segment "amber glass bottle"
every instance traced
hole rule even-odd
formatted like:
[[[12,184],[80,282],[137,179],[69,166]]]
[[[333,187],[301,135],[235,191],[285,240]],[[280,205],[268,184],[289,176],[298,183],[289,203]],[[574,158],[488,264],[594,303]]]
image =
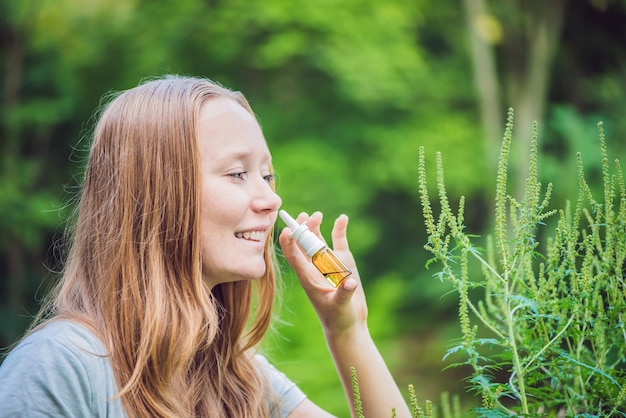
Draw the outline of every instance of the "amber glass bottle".
[[[346,278],[352,273],[348,268],[340,259],[333,250],[328,247],[327,245],[308,229],[306,222],[298,224],[286,211],[282,210],[278,213],[282,219],[292,230],[291,238],[295,239],[300,247],[311,260],[315,266],[327,279],[336,288]]]

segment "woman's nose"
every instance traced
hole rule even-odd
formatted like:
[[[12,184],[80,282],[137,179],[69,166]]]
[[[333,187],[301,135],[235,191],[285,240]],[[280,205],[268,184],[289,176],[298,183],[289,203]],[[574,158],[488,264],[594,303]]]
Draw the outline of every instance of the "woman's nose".
[[[252,202],[254,210],[261,211],[270,211],[268,212],[277,211],[281,206],[282,200],[276,192],[272,188],[269,183],[263,181],[263,184],[255,197]]]

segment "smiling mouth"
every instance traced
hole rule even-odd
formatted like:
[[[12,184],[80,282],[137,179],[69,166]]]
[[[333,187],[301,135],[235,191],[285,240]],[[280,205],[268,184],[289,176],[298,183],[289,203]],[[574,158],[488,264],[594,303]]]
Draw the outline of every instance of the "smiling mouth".
[[[265,233],[261,231],[248,231],[244,232],[239,232],[235,233],[235,237],[237,238],[241,238],[247,240],[260,242],[264,240],[265,236]]]

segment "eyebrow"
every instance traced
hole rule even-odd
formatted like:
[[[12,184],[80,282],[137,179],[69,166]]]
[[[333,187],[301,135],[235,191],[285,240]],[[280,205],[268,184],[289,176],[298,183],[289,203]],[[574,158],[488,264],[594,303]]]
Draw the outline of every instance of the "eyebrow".
[[[249,159],[254,154],[247,150],[236,150],[233,152],[229,152],[222,157],[222,162],[227,163],[236,161]],[[269,152],[264,154],[262,159],[267,160],[268,164],[272,164],[271,154]]]
[[[236,152],[230,153],[227,154],[227,158],[232,159],[238,160],[240,159],[244,159],[250,156],[252,153],[246,150],[237,150]]]

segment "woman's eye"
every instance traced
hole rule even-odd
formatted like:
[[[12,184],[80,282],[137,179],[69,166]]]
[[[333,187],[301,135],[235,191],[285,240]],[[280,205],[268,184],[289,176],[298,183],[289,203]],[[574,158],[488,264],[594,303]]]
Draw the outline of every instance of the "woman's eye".
[[[271,183],[275,178],[274,174],[268,174],[264,176],[263,175],[264,180],[268,183]]]
[[[238,172],[229,174],[230,177],[240,180],[244,180],[247,173],[247,172],[243,171],[245,172]]]

